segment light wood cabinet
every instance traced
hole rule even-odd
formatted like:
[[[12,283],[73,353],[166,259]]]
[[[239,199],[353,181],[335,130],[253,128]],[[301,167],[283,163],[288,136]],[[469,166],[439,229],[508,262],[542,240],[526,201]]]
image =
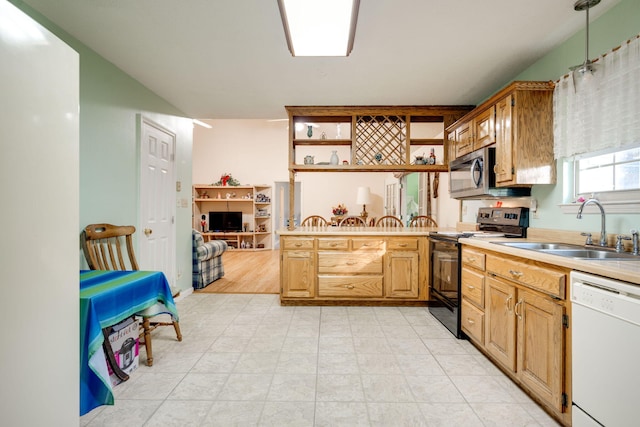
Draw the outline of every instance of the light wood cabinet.
[[[315,296],[315,281],[316,275],[314,257],[314,251],[283,250],[281,257],[281,293],[283,297],[311,298]]]
[[[401,252],[403,251],[390,251],[387,255],[387,263],[385,283],[386,287],[385,292],[388,297],[397,298],[418,298],[419,290],[418,286],[419,282],[419,257],[417,252],[411,251]]]
[[[473,151],[483,147],[494,144],[496,140],[495,126],[496,110],[495,106],[491,106],[479,114],[473,121]]]
[[[557,411],[563,411],[563,388],[564,368],[563,361],[565,337],[565,330],[563,326],[564,307],[556,301],[550,298],[525,289],[518,289],[518,301],[513,309],[517,318],[517,372],[521,382],[545,401],[550,403]]]
[[[456,128],[455,132],[456,150],[456,157],[460,157],[473,151],[474,147],[472,127],[473,125],[471,121],[462,123]]]
[[[494,168],[497,186],[507,186],[527,184],[552,184],[556,182],[556,171],[553,153],[553,85],[549,83],[549,88],[540,87],[529,89],[519,89],[517,86],[496,103],[496,162]]]
[[[569,304],[566,300],[565,285],[569,272],[565,268],[518,257],[496,253],[463,245],[462,251],[461,302],[462,329],[478,347],[507,374],[567,426],[571,423],[570,405],[571,399],[571,359],[567,349],[570,348],[568,326]],[[483,304],[478,303],[482,294],[479,289],[483,289]]]
[[[489,145],[495,145],[496,155],[494,170],[496,177],[496,187],[541,184],[552,184],[556,182],[556,165],[553,154],[553,119],[552,102],[554,82],[514,81],[446,129],[449,135],[455,133],[456,137],[447,139],[448,144],[453,140],[456,145],[456,157]],[[469,137],[462,140],[459,135],[461,132]]]
[[[319,303],[326,301],[341,302],[358,301],[377,302],[406,301],[427,301],[427,278],[428,265],[424,263],[427,247],[426,236],[413,237],[399,236],[329,236],[288,236],[284,235],[281,242],[282,264],[281,269],[282,290],[281,303],[293,303],[298,299],[310,299]]]
[[[508,369],[515,372],[516,352],[516,330],[515,317],[513,311],[516,295],[516,287],[492,278],[488,278],[486,284],[487,284],[485,305],[485,348],[490,355]]]
[[[484,312],[485,300],[485,254],[470,248],[463,246],[461,253],[461,296],[462,300],[461,305],[461,329],[471,340],[481,345],[485,344],[485,316]]]

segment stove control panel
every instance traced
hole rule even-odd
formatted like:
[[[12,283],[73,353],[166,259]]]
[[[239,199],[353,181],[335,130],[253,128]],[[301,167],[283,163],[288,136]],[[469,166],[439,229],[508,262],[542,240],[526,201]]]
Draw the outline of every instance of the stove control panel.
[[[482,207],[478,209],[477,224],[485,224],[506,225],[522,227],[528,227],[529,219],[529,208],[521,207]]]

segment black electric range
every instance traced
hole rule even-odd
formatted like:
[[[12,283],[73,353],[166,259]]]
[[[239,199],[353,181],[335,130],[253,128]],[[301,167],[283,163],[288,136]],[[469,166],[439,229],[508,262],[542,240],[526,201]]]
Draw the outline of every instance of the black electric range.
[[[484,207],[479,208],[477,219],[478,231],[458,232],[435,232],[429,234],[430,256],[430,292],[429,311],[435,317],[458,338],[464,338],[461,328],[460,310],[461,296],[461,249],[458,239],[464,238],[526,237],[526,231],[529,220],[529,209],[521,207],[512,208]]]

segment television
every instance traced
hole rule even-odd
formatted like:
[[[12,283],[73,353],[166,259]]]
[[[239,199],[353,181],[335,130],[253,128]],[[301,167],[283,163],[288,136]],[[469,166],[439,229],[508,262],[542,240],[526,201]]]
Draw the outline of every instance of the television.
[[[209,211],[209,230],[212,232],[238,232],[242,231],[242,212],[238,211],[220,212]]]

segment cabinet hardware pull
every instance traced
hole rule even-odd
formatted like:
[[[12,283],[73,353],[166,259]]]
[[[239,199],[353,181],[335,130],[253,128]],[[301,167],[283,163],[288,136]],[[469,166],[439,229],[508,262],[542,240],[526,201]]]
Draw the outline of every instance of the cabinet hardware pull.
[[[467,285],[468,289],[472,290],[476,288],[475,287],[471,285]]]
[[[469,324],[473,325],[474,323],[475,325],[475,321],[471,320],[473,319],[468,318],[467,320]]]
[[[295,243],[296,248],[297,247],[301,247],[302,245],[302,243]]]
[[[472,257],[467,257],[467,259],[466,259],[468,263],[474,263],[476,260],[476,258]]]
[[[522,315],[518,312],[518,306],[523,304],[523,300],[521,298],[516,304],[514,308],[514,311],[516,315],[520,320],[522,319]]]
[[[509,312],[512,311],[510,305],[511,300],[512,302],[513,296],[511,295],[509,295],[505,301],[507,311]]]
[[[405,247],[408,245],[406,243],[403,243],[399,244],[399,247]]]
[[[524,274],[521,272],[513,270],[509,270],[509,273],[514,276],[516,277],[520,277]]]
[[[337,245],[338,244],[334,242],[329,245],[332,247],[336,247]]]
[[[355,287],[352,285],[345,285],[345,288],[349,289],[353,289]]]

